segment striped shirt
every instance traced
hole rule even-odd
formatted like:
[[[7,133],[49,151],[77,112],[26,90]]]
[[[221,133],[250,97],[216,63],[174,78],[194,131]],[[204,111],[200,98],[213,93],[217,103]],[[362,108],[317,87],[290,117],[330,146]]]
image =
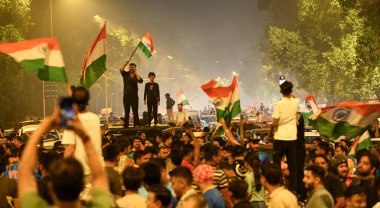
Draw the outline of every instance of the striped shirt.
[[[214,166],[212,166],[214,169],[214,173],[213,184],[219,191],[225,188],[228,188],[228,180],[223,170],[218,168]],[[199,192],[199,188],[193,181],[193,183],[192,187]]]

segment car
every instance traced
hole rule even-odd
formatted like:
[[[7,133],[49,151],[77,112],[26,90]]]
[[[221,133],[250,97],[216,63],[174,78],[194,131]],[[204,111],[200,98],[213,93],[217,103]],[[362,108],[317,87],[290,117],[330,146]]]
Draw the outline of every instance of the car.
[[[53,149],[55,143],[59,141],[60,141],[61,137],[59,131],[55,129],[52,129],[51,131],[44,135],[43,136],[43,147],[46,149]],[[29,125],[23,126],[18,130],[17,135],[22,137],[23,141],[26,142],[31,134],[36,131],[39,125],[35,124],[31,125]]]

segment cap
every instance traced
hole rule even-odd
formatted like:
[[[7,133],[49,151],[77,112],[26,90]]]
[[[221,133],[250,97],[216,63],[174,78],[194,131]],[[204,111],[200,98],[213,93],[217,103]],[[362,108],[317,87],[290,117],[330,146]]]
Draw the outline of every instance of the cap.
[[[214,173],[215,171],[213,167],[209,165],[203,164],[201,165],[200,165],[195,169],[193,173],[194,179],[195,182],[208,184],[213,183]]]
[[[343,155],[337,155],[333,157],[330,161],[330,167],[335,168],[337,168],[340,164],[345,163],[347,163],[347,157]]]

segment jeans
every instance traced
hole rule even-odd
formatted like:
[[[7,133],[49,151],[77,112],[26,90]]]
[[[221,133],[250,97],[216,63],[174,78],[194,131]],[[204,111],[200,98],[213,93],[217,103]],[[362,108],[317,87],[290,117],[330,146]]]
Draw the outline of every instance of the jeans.
[[[134,126],[138,126],[139,124],[138,104],[138,97],[136,96],[129,96],[125,94],[124,93],[123,101],[125,113],[125,120],[124,126],[127,127],[129,126],[129,122],[130,108],[132,108],[133,115],[134,119]]]

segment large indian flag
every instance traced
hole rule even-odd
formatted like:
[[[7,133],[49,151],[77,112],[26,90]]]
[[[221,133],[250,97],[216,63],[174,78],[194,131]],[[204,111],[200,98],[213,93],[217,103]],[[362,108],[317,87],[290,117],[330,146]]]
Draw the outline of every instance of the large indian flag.
[[[222,86],[221,87],[217,81],[213,80],[210,81],[201,86],[202,90],[210,97],[211,101],[215,106],[217,113],[217,118],[218,122],[221,118],[224,118],[228,126],[230,125],[231,119],[239,115],[241,111],[239,94],[238,89],[238,83],[237,78],[238,77],[234,76],[231,85],[227,87]]]
[[[155,49],[152,37],[150,35],[147,31],[144,36],[140,42],[138,46],[140,48],[147,58],[149,58],[156,52]]]
[[[180,103],[182,103],[182,105],[190,105],[185,95],[183,90],[181,89],[176,93],[176,97],[177,96]]]
[[[356,102],[350,101],[352,102],[345,102],[339,103],[335,105],[324,108],[318,113],[311,116],[310,122],[313,127],[317,129],[320,135],[326,136],[330,138],[337,138],[340,136],[345,136],[349,138],[354,138],[363,134],[367,130],[368,126],[372,124],[380,115],[380,103],[366,103]]]
[[[15,59],[19,64],[29,72],[33,72],[38,71],[38,77],[42,80],[63,82],[67,82],[67,77],[64,68],[64,63],[62,55],[58,41],[54,38],[43,38],[41,39],[37,39],[6,43],[0,43],[0,52],[8,55]]]
[[[82,67],[81,75],[81,79],[80,81],[82,85],[86,88],[90,88],[93,83],[95,83],[98,78],[105,72],[106,68],[106,33],[106,25],[105,23],[102,29],[96,38],[87,54]]]

